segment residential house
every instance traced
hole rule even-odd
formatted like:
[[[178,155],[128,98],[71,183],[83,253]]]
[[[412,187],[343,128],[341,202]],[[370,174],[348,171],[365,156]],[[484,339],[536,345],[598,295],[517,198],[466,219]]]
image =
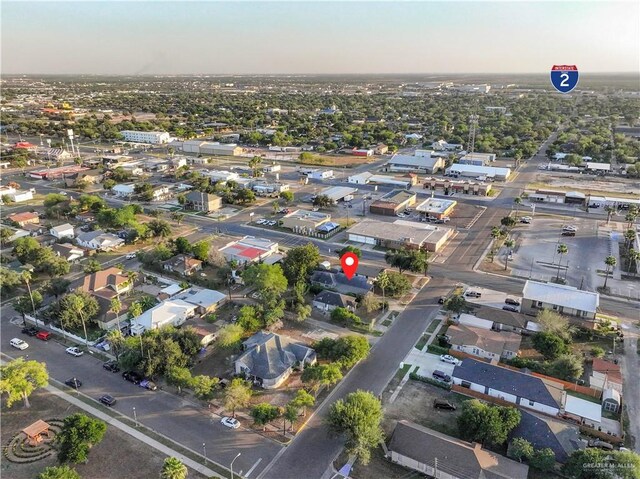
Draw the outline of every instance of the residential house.
[[[243,342],[244,351],[235,361],[235,374],[243,374],[256,382],[266,389],[274,389],[282,385],[295,369],[302,369],[306,366],[315,364],[317,360],[315,350],[295,342],[290,338],[273,333],[260,331]]]
[[[461,364],[455,366],[452,375],[453,384],[527,408],[552,415],[558,415],[564,402],[565,392],[562,384],[548,379],[541,378],[510,369],[497,366],[478,360],[466,357]]]
[[[200,339],[200,344],[203,348],[207,346],[214,341],[217,337],[217,332],[219,329],[219,327],[205,322],[202,322],[196,325],[191,325],[191,327],[196,334]]]
[[[201,315],[213,312],[217,309],[217,307],[224,303],[227,298],[225,294],[215,290],[207,289],[201,289],[199,290],[192,288],[176,296],[176,298],[187,302],[193,304],[197,307],[196,312]]]
[[[152,201],[162,201],[168,199],[171,195],[171,188],[166,185],[155,185],[152,191]]]
[[[337,308],[340,307],[347,309],[354,312],[356,308],[356,299],[352,296],[344,295],[336,292],[325,290],[315,296],[312,302],[312,306],[323,311],[332,311]]]
[[[588,320],[595,320],[595,316],[599,305],[599,294],[592,292],[580,290],[574,287],[552,283],[545,283],[529,280],[525,284],[523,291],[523,296],[521,308],[521,312],[527,314],[536,315],[541,309],[549,309],[561,314],[572,316]]]
[[[590,378],[590,387],[601,390],[610,389],[610,388],[622,393],[622,389],[623,381],[619,365],[606,359],[594,358],[592,365],[592,370]]]
[[[126,197],[130,196],[135,193],[133,192],[135,191],[134,184],[116,184],[111,190],[116,196],[121,197]]]
[[[76,186],[82,183],[86,185],[92,185],[97,184],[102,182],[104,178],[104,173],[99,169],[92,169],[79,172],[75,174],[65,178],[65,183],[67,187],[71,187]]]
[[[450,326],[447,331],[453,349],[459,351],[493,361],[497,362],[502,358],[511,359],[517,356],[520,348],[521,336],[518,334],[510,332],[499,332],[488,329],[473,327],[461,324]]]
[[[71,263],[73,263],[80,259],[84,257],[85,250],[74,245],[65,243],[58,243],[51,246],[55,254],[60,257]]]
[[[491,321],[492,323],[492,329],[499,331],[509,331],[521,334],[523,333],[531,323],[535,324],[530,318],[523,314],[490,307],[481,306],[474,309],[474,315],[479,318]]]
[[[202,269],[202,261],[184,254],[179,254],[162,263],[162,266],[164,270],[179,274],[185,276],[190,276]]]
[[[343,272],[335,272],[318,270],[313,272],[310,281],[313,284],[319,285],[343,294],[353,293],[358,294],[365,294],[372,289],[372,285],[368,282],[367,278],[356,274],[350,280]]]
[[[29,212],[23,212],[21,213],[15,213],[8,215],[8,219],[20,227],[23,227],[28,224],[40,224],[40,218],[37,213]]]
[[[262,261],[271,256],[277,254],[278,250],[278,243],[273,242],[265,239],[257,238],[250,236],[246,236],[240,240],[231,242],[219,249],[228,262],[235,261],[240,265],[249,263]]]
[[[215,211],[221,208],[222,204],[222,198],[216,195],[208,193],[204,193],[199,191],[190,191],[186,196],[186,204],[188,208],[198,211],[208,212]]]
[[[131,335],[139,335],[145,332],[154,329],[158,329],[167,326],[181,326],[186,320],[195,315],[197,306],[179,299],[166,300],[141,314],[141,315],[131,320]]]
[[[534,413],[529,411],[521,410],[521,419],[519,425],[509,433],[509,437],[510,441],[516,438],[521,438],[527,440],[536,449],[550,448],[555,454],[556,462],[565,463],[573,452],[583,447],[583,442],[580,438],[580,432],[577,426],[566,421],[562,421],[548,416]]]
[[[78,245],[87,248],[98,251],[111,251],[124,245],[124,239],[110,233],[106,233],[100,230],[99,230],[79,234],[76,238]]]
[[[528,475],[528,466],[482,448],[481,444],[466,442],[406,420],[397,421],[388,446],[388,458],[393,462],[414,470],[436,479],[526,479]]]
[[[53,227],[49,231],[51,235],[58,239],[67,238],[74,238],[75,234],[73,226],[69,222],[61,225]]]

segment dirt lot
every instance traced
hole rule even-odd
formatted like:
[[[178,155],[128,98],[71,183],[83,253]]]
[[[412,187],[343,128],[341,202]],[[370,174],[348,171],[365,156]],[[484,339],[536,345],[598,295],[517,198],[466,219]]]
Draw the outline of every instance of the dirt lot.
[[[136,440],[113,426],[109,426],[102,442],[91,450],[88,463],[73,466],[82,478],[107,479],[130,477],[156,479],[159,475],[166,455]],[[44,391],[40,390],[30,397],[31,408],[25,409],[20,401],[10,409],[3,407],[1,416],[2,422],[1,440],[3,446],[7,445],[14,435],[37,419],[62,419],[81,410]],[[18,464],[7,461],[3,456],[2,467],[2,476],[14,479],[32,479],[46,467],[57,465],[56,455],[28,464]],[[189,469],[189,479],[205,479],[201,474]]]
[[[606,178],[590,175],[557,175],[545,173],[537,173],[535,182],[527,185],[527,189],[554,189],[570,191],[581,191],[585,193],[589,192],[596,195],[630,197],[640,195],[640,181],[608,176]]]

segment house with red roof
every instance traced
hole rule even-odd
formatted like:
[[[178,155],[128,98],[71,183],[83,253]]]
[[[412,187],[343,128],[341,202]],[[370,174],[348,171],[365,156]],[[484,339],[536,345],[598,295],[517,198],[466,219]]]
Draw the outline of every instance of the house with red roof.
[[[240,240],[231,242],[219,250],[228,262],[235,261],[241,265],[261,261],[277,253],[278,249],[278,244],[265,239],[258,238],[246,236]]]

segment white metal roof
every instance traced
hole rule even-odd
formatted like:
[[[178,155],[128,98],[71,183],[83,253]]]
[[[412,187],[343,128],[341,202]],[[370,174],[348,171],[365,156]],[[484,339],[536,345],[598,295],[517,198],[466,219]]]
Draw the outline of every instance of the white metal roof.
[[[512,171],[508,168],[483,166],[460,164],[453,164],[447,171],[462,172],[469,172],[481,175],[496,176],[496,175],[501,176],[508,177]]]
[[[598,403],[592,402],[567,394],[565,404],[565,412],[599,423],[602,421],[601,411],[601,405]]]
[[[346,196],[351,195],[357,192],[359,190],[356,188],[341,186],[333,186],[335,187],[330,187],[324,190],[319,194],[326,195],[334,201],[338,201],[342,199]]]
[[[528,280],[525,285],[523,291],[523,296],[525,299],[532,300],[582,311],[592,312],[596,312],[599,305],[599,294],[592,292],[580,290],[571,286],[548,283],[544,283]]]
[[[399,155],[395,155],[389,160],[388,164],[393,164],[405,166],[414,166],[418,167],[429,168],[433,167],[439,158],[424,157],[420,156]]]

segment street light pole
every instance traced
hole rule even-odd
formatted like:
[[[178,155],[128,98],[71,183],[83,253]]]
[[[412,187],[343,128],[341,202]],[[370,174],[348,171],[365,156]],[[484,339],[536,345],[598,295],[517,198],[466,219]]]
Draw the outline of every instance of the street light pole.
[[[234,477],[233,470],[233,464],[238,457],[241,456],[241,452],[239,452],[234,458],[231,462],[230,465],[231,479],[235,478]]]
[[[137,418],[136,409],[134,405],[133,410],[134,419],[136,427],[138,427],[138,423]]]
[[[203,450],[203,454],[205,458],[205,462],[207,458],[206,451],[206,443],[203,442],[202,444]]]

